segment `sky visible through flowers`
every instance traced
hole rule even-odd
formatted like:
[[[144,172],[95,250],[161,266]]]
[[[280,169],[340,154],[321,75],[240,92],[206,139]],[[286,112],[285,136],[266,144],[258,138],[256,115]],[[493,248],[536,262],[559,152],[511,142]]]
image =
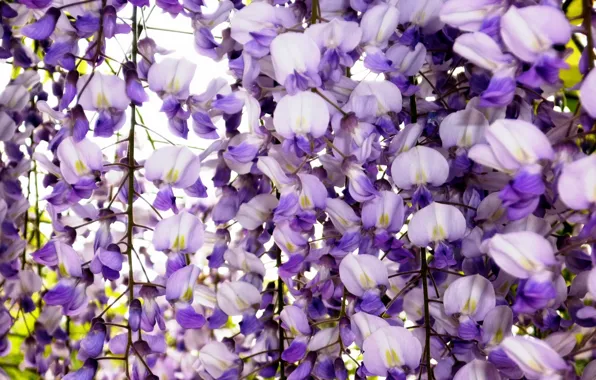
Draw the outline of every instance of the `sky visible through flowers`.
[[[509,379],[596,380],[596,198],[596,52],[596,16],[592,0],[94,0],[13,0],[0,3],[0,281],[0,379],[225,379],[347,379],[504,380]]]

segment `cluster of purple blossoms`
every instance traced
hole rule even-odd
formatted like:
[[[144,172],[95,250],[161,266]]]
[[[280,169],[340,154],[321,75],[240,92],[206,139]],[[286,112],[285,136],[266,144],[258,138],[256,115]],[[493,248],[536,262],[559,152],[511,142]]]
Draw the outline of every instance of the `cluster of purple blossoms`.
[[[17,0],[0,2],[0,70],[11,75],[0,96],[0,378],[105,379],[363,379],[376,376],[398,380],[596,379],[596,202],[596,13],[590,0],[220,0],[215,5],[200,0]],[[227,69],[228,77],[216,77],[188,57],[180,57],[150,37],[156,31],[176,31],[151,25],[151,15],[164,12],[171,25],[192,27],[193,51]],[[191,84],[198,75],[210,79],[201,93]]]

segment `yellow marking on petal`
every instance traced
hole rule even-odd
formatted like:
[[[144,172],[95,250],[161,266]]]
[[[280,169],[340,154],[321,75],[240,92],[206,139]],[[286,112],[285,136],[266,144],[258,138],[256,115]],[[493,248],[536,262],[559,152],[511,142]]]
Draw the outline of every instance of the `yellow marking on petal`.
[[[241,268],[244,272],[249,273],[251,272],[248,262],[248,260],[247,262],[246,260],[242,262],[241,267]]]
[[[239,297],[236,297],[236,304],[239,309],[244,310],[242,309],[247,309],[250,305],[245,302],[244,300]]]
[[[385,357],[387,364],[387,368],[392,368],[400,366],[401,362],[400,358],[396,351],[394,349],[390,349],[385,351]]]
[[[440,241],[445,239],[446,237],[446,233],[442,226],[439,225],[435,225],[432,232],[432,240],[435,241]]]
[[[389,215],[386,213],[384,213],[380,216],[379,221],[379,225],[383,227],[384,227],[388,226],[389,222]]]
[[[372,288],[376,285],[374,281],[365,273],[363,273],[359,276],[359,280],[363,287],[368,288]]]
[[[296,248],[296,246],[289,242],[287,244],[286,242],[286,247],[289,252],[294,252]]]
[[[476,300],[468,299],[465,304],[462,310],[463,313],[468,314],[473,314],[476,310],[477,305],[477,301]]]
[[[179,251],[184,249],[185,247],[185,237],[181,235],[177,235],[172,245],[171,250],[175,251]]]
[[[87,170],[87,168],[84,162],[80,160],[77,160],[75,163],[75,171],[80,175],[85,174]]]
[[[312,204],[308,196],[304,195],[300,197],[300,204],[302,208],[308,208],[312,206]]]
[[[523,256],[519,256],[518,261],[519,259],[519,264],[525,269],[529,271],[535,269],[535,267],[534,263],[533,263],[525,257]]]
[[[170,183],[174,183],[175,182],[179,179],[179,174],[180,176],[179,170],[171,169],[170,169],[166,175],[166,181]]]
[[[188,287],[185,292],[181,298],[184,301],[189,301],[192,299],[193,295],[193,289],[192,287]]]
[[[525,163],[525,162],[529,162],[530,156],[521,148],[517,148],[514,153],[515,158],[520,162]]]
[[[299,331],[293,326],[290,329],[290,333],[291,331],[292,335],[296,336],[299,335]]]
[[[62,263],[60,263],[59,266],[59,271],[62,276],[67,276],[69,275],[65,265]]]
[[[532,358],[528,360],[527,359],[526,365],[536,372],[542,372],[543,368],[543,366],[535,360]]]
[[[294,132],[297,133],[304,133],[308,132],[308,122],[305,117],[301,116],[297,118],[296,119],[294,127]]]
[[[423,184],[427,182],[427,177],[423,170],[419,170],[416,174],[415,181],[416,184]]]
[[[110,104],[107,98],[103,92],[101,92],[97,94],[96,101],[97,108],[102,109],[109,108],[110,106]]]
[[[181,84],[178,78],[173,78],[168,87],[170,88],[171,92],[173,92],[174,93],[179,91],[181,86]]]
[[[494,339],[494,343],[499,343],[503,340],[504,334],[502,329],[500,327],[495,334]]]
[[[501,207],[497,209],[497,210],[493,215],[489,217],[488,221],[492,223],[496,222],[497,221],[504,215],[505,211],[505,209]]]
[[[388,113],[389,111],[377,97],[377,115],[382,115]]]
[[[423,9],[421,12],[417,14],[414,23],[418,25],[425,25],[426,13]]]
[[[467,147],[472,145],[472,137],[470,133],[469,134],[467,129],[466,129],[461,137],[459,142],[459,146],[463,147]]]

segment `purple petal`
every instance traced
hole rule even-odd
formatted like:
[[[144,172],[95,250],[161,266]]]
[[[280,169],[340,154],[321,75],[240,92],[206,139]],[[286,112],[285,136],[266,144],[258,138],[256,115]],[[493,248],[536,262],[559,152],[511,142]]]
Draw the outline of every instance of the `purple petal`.
[[[53,8],[49,8],[45,15],[35,22],[35,23],[24,26],[21,30],[21,33],[25,36],[35,40],[44,40],[48,38],[53,32],[56,26],[57,21],[61,14],[60,10]]]

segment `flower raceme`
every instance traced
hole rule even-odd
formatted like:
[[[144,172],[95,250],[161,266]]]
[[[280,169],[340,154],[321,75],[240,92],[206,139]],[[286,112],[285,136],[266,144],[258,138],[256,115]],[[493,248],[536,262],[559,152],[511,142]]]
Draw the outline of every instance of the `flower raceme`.
[[[0,342],[0,379],[32,374],[35,378],[90,379],[362,379],[376,376],[391,379],[596,379],[596,269],[592,255],[596,242],[596,95],[594,11],[587,2],[477,0],[323,1],[218,1],[216,5],[194,0],[75,1],[23,0],[0,3],[0,58],[11,74],[0,95]]]

